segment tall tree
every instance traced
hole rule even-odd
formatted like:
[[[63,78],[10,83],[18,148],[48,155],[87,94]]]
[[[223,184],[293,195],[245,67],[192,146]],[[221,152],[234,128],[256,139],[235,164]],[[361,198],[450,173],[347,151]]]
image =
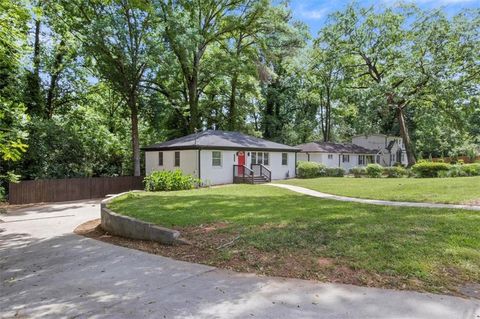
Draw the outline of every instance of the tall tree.
[[[479,26],[478,11],[471,20],[462,14],[451,21],[440,11],[424,12],[414,7],[387,8],[379,13],[372,8],[359,8],[355,5],[351,5],[345,11],[334,14],[330,23],[323,31],[325,37],[335,42],[339,50],[337,54],[350,57],[353,63],[347,66],[357,79],[356,87],[370,91],[365,96],[374,100],[370,105],[378,105],[381,100],[387,114],[393,111],[406,149],[408,162],[410,166],[416,163],[414,149],[409,130],[410,108],[416,105],[423,97],[439,90],[444,84],[457,85],[478,76],[478,37],[475,33]]]
[[[188,107],[188,131],[191,133],[202,127],[199,105],[200,98],[207,84],[213,79],[212,74],[207,74],[203,71],[205,52],[213,45],[229,37],[231,33],[244,27],[250,21],[246,17],[251,11],[250,7],[257,6],[256,1],[244,0],[239,1],[225,0],[212,0],[198,1],[184,0],[182,1],[156,1],[157,11],[164,26],[163,33],[168,47],[172,52],[178,65],[182,77],[183,97]],[[168,96],[170,92],[164,88],[164,83],[157,83],[161,92]]]
[[[99,76],[109,82],[123,98],[130,114],[131,130],[131,141],[134,176],[140,176],[140,153],[138,124],[139,110],[139,101],[141,93],[141,82],[145,78],[148,67],[151,38],[151,8],[146,2],[129,0],[109,1],[92,0],[88,1],[62,1],[62,6],[69,15],[65,22],[70,26],[70,30],[81,40],[87,55],[93,56]]]
[[[262,81],[262,92],[264,99],[264,106],[262,114],[262,125],[263,137],[283,141],[282,133],[284,125],[290,121],[288,109],[295,94],[291,89],[293,88],[291,80],[296,75],[290,72],[290,63],[306,44],[307,36],[307,29],[304,24],[293,21],[291,12],[288,7],[283,5],[272,8],[271,20],[265,33],[265,38],[262,42],[262,49],[259,57],[260,71],[260,77]]]

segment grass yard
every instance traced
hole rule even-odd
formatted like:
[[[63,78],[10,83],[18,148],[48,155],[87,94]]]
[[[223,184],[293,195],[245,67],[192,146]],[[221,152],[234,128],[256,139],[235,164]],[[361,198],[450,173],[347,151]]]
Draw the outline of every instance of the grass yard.
[[[325,178],[303,179],[295,179],[278,182],[280,183],[289,184],[303,187],[331,194],[362,198],[398,201],[425,202],[439,203],[472,204],[476,204],[480,205],[480,177],[460,177],[456,178],[380,178],[376,179],[372,178]]]
[[[149,193],[131,193],[115,200],[108,206],[116,212],[179,230],[193,245],[157,248],[154,252],[180,259],[208,264],[235,270],[265,274],[371,286],[460,294],[464,284],[480,284],[480,213],[460,210],[387,207],[326,200],[305,196],[286,190],[264,185],[234,185],[185,191]]]

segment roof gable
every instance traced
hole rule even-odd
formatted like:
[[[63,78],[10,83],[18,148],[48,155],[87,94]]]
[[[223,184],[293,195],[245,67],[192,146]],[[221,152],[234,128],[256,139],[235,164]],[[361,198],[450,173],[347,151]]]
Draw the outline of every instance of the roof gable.
[[[162,143],[155,144],[144,147],[143,150],[149,151],[160,150],[189,149],[223,149],[246,150],[260,150],[283,151],[290,151],[292,152],[299,151],[299,149],[286,145],[266,140],[241,133],[237,132],[232,132],[217,130],[209,130],[194,134],[192,134]]]

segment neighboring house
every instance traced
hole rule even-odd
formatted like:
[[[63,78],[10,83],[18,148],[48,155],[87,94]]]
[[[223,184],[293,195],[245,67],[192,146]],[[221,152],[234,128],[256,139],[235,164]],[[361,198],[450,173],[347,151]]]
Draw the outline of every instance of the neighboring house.
[[[199,178],[204,182],[212,185],[219,184],[264,182],[295,177],[296,155],[299,149],[236,132],[231,132],[216,130],[208,130],[202,132],[175,139],[162,143],[152,145],[142,148],[145,152],[145,165],[147,174],[155,170],[173,170],[180,169],[185,173]]]
[[[339,167],[348,170],[354,167],[361,166],[365,166],[371,163],[377,163],[383,166],[391,166],[398,162],[402,163],[403,165],[407,164],[404,147],[401,138],[379,134],[373,134],[369,135],[357,135],[352,138],[352,143],[341,143],[313,142],[295,146],[302,150],[298,155],[298,160],[322,163],[328,167]]]

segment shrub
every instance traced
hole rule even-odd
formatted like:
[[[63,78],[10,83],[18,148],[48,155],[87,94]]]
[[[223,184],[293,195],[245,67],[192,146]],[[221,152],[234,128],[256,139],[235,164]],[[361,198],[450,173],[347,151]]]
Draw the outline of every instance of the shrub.
[[[366,168],[366,173],[368,177],[374,178],[378,178],[382,176],[383,168],[381,165],[377,164],[368,164]]]
[[[419,177],[423,177],[421,178],[430,177],[438,177],[440,172],[449,170],[451,166],[450,164],[441,162],[436,162],[422,161],[418,163],[414,165],[413,164],[412,170],[418,178]]]
[[[324,165],[319,163],[313,162],[312,162],[301,161],[297,163],[297,174],[299,178],[312,178],[321,176],[323,171],[326,167]]]
[[[468,176],[467,172],[464,170],[463,165],[451,165],[450,169],[447,171],[441,171],[438,176],[441,177],[463,177]]]
[[[461,166],[462,170],[465,172],[466,176],[480,176],[480,163],[474,163],[470,164],[465,164]]]
[[[345,170],[341,168],[325,168],[322,176],[329,177],[343,177],[345,174]]]
[[[366,171],[365,167],[355,167],[351,169],[350,170],[350,174],[353,174],[355,178],[359,178],[365,175],[366,175]]]
[[[384,167],[383,170],[383,174],[390,178],[399,178],[401,177],[408,176],[408,171],[402,166],[395,166],[391,167]]]
[[[200,180],[197,179],[192,176],[188,175],[184,175],[181,170],[177,170],[173,171],[154,171],[148,175],[144,178],[145,190],[148,191],[165,191],[186,190],[191,189],[200,184]]]

